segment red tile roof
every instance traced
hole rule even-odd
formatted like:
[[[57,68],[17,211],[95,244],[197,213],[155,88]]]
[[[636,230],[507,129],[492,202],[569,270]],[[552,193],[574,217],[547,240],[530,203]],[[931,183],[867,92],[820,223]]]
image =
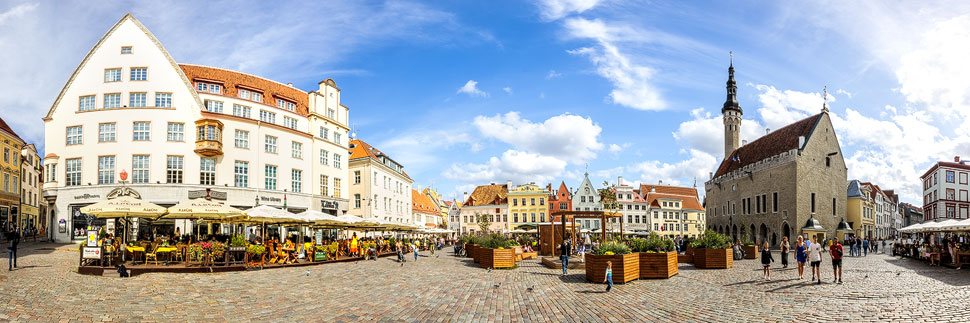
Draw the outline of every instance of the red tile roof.
[[[660,207],[661,203],[656,200],[662,198],[669,198],[682,200],[682,209],[705,210],[701,204],[698,197],[697,189],[692,187],[684,187],[664,185],[651,185],[641,184],[639,192],[651,207]]]
[[[1,118],[0,119],[0,129],[7,132],[17,139],[21,141],[23,144],[23,139],[21,139],[17,133],[13,131],[11,127]]]
[[[508,197],[508,188],[506,184],[494,184],[490,185],[484,185],[476,187],[475,189],[469,197],[463,204],[465,206],[474,206],[495,205],[508,204],[507,195]]]
[[[377,157],[380,155],[384,155],[384,153],[359,139],[354,139],[349,142],[349,147],[350,156],[347,160],[352,160],[360,158],[371,158],[378,162],[382,161]],[[407,178],[411,179],[409,175],[402,169],[402,175]]]
[[[796,148],[798,148],[798,138],[803,135],[807,141],[821,116],[821,114],[816,114],[772,132],[748,144],[738,148],[723,160],[714,176],[715,178],[748,165]]]
[[[302,116],[308,116],[308,97],[307,93],[297,88],[263,78],[240,72],[212,67],[187,64],[179,64],[187,78],[193,82],[193,88],[195,88],[194,82],[216,81],[216,83],[222,83],[224,96],[238,97],[237,86],[252,90],[261,90],[263,95],[262,103],[269,106],[276,107],[276,99],[278,98],[293,102],[295,106],[294,112]]]
[[[656,193],[667,194],[685,195],[697,197],[698,195],[696,188],[688,187],[684,187],[665,185],[653,185],[641,184],[639,189],[641,194],[645,194],[650,193],[652,188]]]
[[[648,193],[647,198],[648,204],[652,207],[660,207],[661,205],[658,199],[663,198],[677,199],[682,201],[682,209],[697,210],[704,210],[697,198],[694,196],[689,196],[673,194],[667,194],[659,193],[653,192],[655,193]]]
[[[412,189],[412,212],[436,215],[440,215],[439,210],[426,195],[421,193],[416,190]]]
[[[56,158],[59,156],[54,153],[49,153],[43,158],[48,158],[52,157]]]

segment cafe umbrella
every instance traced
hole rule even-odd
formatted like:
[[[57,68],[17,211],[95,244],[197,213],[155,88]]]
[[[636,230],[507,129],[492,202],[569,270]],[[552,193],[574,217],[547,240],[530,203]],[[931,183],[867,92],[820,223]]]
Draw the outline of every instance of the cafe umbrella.
[[[236,222],[245,220],[247,217],[244,211],[225,205],[221,203],[203,198],[198,198],[179,203],[169,208],[168,213],[160,218],[173,219],[185,219],[202,220],[214,222]],[[195,230],[197,235],[199,230]]]
[[[80,212],[100,218],[129,219],[133,217],[152,218],[165,214],[165,208],[149,202],[129,196],[121,196],[116,198],[103,201],[81,208]],[[127,243],[127,235],[128,231],[126,228],[123,240]],[[124,253],[121,258],[124,262]]]

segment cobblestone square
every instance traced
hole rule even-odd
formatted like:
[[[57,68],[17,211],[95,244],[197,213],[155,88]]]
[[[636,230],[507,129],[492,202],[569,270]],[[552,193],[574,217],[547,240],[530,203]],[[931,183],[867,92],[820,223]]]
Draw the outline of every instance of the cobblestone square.
[[[147,274],[125,279],[78,275],[76,271],[77,254],[66,247],[46,244],[24,244],[19,261],[20,269],[0,272],[0,321],[34,322],[149,321],[292,321],[353,322],[365,321],[464,322],[522,321],[527,322],[613,321],[738,322],[765,321],[966,321],[970,314],[966,301],[970,295],[970,276],[966,270],[931,267],[917,261],[882,255],[845,259],[844,285],[832,284],[831,265],[822,262],[823,284],[817,285],[796,279],[796,269],[773,266],[772,281],[762,281],[760,264],[754,260],[735,261],[735,268],[724,270],[699,270],[688,264],[679,264],[679,274],[668,280],[640,280],[615,287],[613,291],[604,294],[605,284],[586,283],[584,273],[575,271],[563,277],[558,270],[545,268],[536,260],[523,261],[517,269],[488,271],[477,267],[470,258],[454,258],[449,248],[430,257],[426,252],[416,261],[399,264],[393,258],[305,267],[213,274]]]

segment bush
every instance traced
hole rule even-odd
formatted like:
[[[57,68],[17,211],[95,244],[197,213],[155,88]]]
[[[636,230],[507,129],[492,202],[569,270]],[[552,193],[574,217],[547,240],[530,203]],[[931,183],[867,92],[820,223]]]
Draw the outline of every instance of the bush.
[[[715,232],[712,230],[706,230],[704,234],[699,238],[691,243],[690,246],[697,249],[727,249],[731,247],[731,241],[729,237]]]
[[[265,251],[265,247],[261,245],[249,245],[246,250],[246,252],[252,255],[258,256],[262,255]]]
[[[244,237],[239,235],[236,235],[232,237],[230,246],[235,247],[244,247],[248,245],[248,243]]]
[[[514,240],[507,239],[504,235],[498,234],[493,234],[486,237],[481,237],[480,245],[483,247],[493,249],[497,249],[501,248],[508,249],[514,246]]]
[[[605,254],[620,255],[632,253],[630,249],[626,244],[618,242],[613,241],[609,241],[601,244],[593,253],[597,255],[607,255]]]
[[[670,238],[658,236],[660,235],[653,231],[646,239],[635,239],[631,240],[630,245],[635,252],[654,252],[659,253],[668,252],[676,250],[674,241]]]

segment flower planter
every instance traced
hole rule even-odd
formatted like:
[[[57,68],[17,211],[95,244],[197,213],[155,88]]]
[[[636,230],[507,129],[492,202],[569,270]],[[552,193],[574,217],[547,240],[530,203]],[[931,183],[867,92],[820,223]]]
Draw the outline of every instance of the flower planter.
[[[639,279],[652,278],[667,279],[678,273],[678,256],[676,252],[672,251],[671,252],[659,253],[639,253]]]
[[[733,262],[732,249],[694,249],[694,253],[693,258],[695,266],[702,269],[724,269],[733,267]]]
[[[757,259],[758,257],[758,246],[742,246],[742,250],[743,250],[745,254],[744,259]]]
[[[228,251],[233,252],[241,252],[246,250],[246,247],[227,247]]]
[[[605,279],[605,272],[608,260],[612,262],[613,279],[614,283],[624,283],[638,279],[640,276],[639,253],[633,253],[622,255],[601,255],[585,254],[585,267],[587,280],[591,282],[602,283]]]
[[[480,261],[479,255],[480,251],[481,248],[478,246],[473,244],[468,246],[468,255],[472,258],[475,263],[479,263]]]
[[[678,263],[693,263],[693,255],[682,255],[678,255]],[[693,254],[693,250],[692,253]]]
[[[515,265],[515,249],[500,249],[480,248],[479,254],[480,260],[480,268],[513,268]]]

